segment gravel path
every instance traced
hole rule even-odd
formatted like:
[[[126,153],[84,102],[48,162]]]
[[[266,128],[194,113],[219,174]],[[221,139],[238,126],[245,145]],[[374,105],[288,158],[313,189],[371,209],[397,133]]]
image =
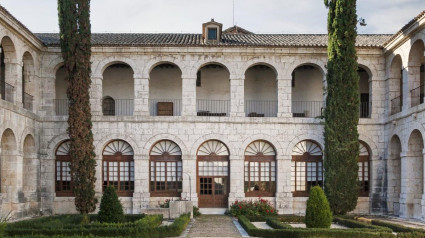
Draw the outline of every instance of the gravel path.
[[[223,215],[203,215],[198,218],[197,217],[195,221],[189,232],[187,237],[242,237],[234,224],[231,217]]]

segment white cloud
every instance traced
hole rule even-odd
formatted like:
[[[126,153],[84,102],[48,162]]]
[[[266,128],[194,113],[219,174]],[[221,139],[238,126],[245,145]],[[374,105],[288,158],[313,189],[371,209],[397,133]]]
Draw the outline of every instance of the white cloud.
[[[92,32],[186,32],[201,33],[201,24],[213,18],[217,21],[223,23],[225,28],[232,26],[232,0],[215,0],[214,2],[202,0],[148,0],[144,1],[126,0],[92,0]],[[269,0],[235,0],[235,20],[238,25],[251,31],[259,33],[326,33],[327,10],[324,6],[322,0],[299,0],[295,1]],[[389,1],[377,0],[358,0],[358,16],[366,19],[368,26],[359,28],[359,33],[394,33],[422,10],[425,0],[393,0]],[[35,32],[58,32],[57,13],[57,0],[0,0],[0,4],[7,8],[10,12],[30,29]]]

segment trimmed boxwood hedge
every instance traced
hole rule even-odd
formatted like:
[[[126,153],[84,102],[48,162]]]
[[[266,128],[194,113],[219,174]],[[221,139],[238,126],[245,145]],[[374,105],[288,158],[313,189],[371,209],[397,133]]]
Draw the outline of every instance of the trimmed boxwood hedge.
[[[306,229],[300,228],[278,229],[271,230],[263,229],[259,229],[254,226],[247,217],[243,216],[238,216],[238,219],[241,225],[247,232],[251,236],[259,237],[278,238],[283,238],[287,237],[294,238],[320,237],[335,238],[345,237],[358,238],[395,238],[396,236],[390,232],[385,230],[367,229],[368,228],[356,229],[330,229],[316,228]]]
[[[20,223],[11,224],[6,229],[6,234],[10,236],[29,236],[33,237],[37,235],[54,236],[87,236],[91,235],[105,237],[118,237],[122,236],[133,237],[160,238],[161,237],[178,236],[186,227],[190,220],[190,214],[184,214],[175,220],[174,223],[168,226],[157,226],[157,217],[148,222],[147,223],[156,225],[153,227],[147,227],[136,223],[138,222],[118,224],[104,223],[103,224],[97,223],[85,225],[80,225],[72,224],[67,227],[62,227],[60,226],[55,229],[50,225],[43,225],[36,221],[35,223],[41,226],[23,227]],[[45,219],[51,222],[53,219]],[[25,222],[30,222],[30,220]]]
[[[404,226],[397,224],[394,223],[377,220],[372,220],[372,224],[377,226],[386,227],[391,229],[395,232],[412,232],[421,233],[425,233],[425,231],[424,229],[414,228]]]
[[[293,228],[289,225],[281,222],[274,218],[269,218],[267,219],[266,220],[266,224],[267,224],[271,227],[275,229],[289,229]]]
[[[338,217],[334,217],[334,219],[333,221],[338,224],[341,225],[351,228],[363,228],[375,230],[390,232],[394,231],[390,228],[378,226],[372,225],[362,222],[356,220],[346,219]]]

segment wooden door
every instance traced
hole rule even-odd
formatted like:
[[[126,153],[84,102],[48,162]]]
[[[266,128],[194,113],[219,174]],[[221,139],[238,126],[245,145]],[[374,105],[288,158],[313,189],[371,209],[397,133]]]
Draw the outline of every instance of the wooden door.
[[[199,207],[206,208],[226,208],[228,205],[229,183],[229,165],[228,156],[198,156],[197,177],[197,191],[199,199]]]

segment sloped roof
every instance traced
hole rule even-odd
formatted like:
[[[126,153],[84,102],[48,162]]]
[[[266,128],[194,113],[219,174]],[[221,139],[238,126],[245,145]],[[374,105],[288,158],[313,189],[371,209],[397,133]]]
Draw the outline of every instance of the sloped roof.
[[[236,25],[232,26],[234,27],[230,27],[223,31],[223,33],[232,34],[254,34],[254,33],[247,30],[243,28]]]
[[[173,34],[163,33],[159,34],[137,33],[92,33],[92,46],[99,46],[165,46],[182,47],[186,46],[203,47],[211,45],[203,43],[201,34]],[[222,36],[222,41],[217,44],[212,44],[216,47],[326,47],[328,42],[328,38],[326,34],[224,34]],[[388,41],[392,35],[388,34],[369,34],[365,35],[358,35],[356,45],[358,47],[365,47],[382,48],[384,43]],[[59,46],[59,34],[55,33],[36,33],[35,35],[40,39],[48,46]]]
[[[385,42],[384,46],[388,45],[388,44],[396,38],[401,35],[410,27],[424,17],[425,17],[425,10],[424,10],[415,17],[404,26],[396,33],[386,42]]]

